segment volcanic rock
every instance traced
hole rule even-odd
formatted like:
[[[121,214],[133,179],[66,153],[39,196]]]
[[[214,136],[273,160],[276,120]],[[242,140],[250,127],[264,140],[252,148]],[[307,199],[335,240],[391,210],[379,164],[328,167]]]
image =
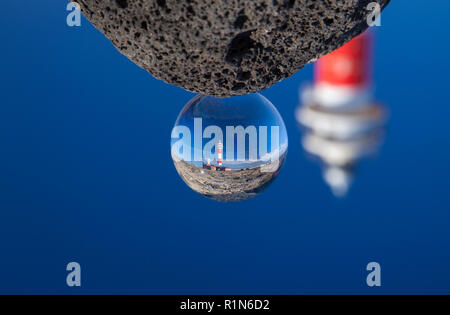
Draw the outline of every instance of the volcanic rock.
[[[127,57],[157,78],[196,93],[220,97],[246,94],[263,90],[290,76],[307,64],[338,48],[369,27],[366,18],[374,12],[367,10],[368,4],[376,0],[190,0],[77,0],[81,7],[83,14]],[[383,9],[390,0],[377,0]]]

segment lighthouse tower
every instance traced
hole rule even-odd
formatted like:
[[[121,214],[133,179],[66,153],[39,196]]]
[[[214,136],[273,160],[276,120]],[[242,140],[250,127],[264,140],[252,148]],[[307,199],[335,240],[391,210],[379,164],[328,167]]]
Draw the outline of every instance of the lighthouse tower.
[[[301,94],[302,102],[296,113],[297,119],[306,130],[303,139],[303,146],[308,153],[319,158],[322,162],[324,179],[337,197],[344,197],[348,192],[353,180],[356,164],[363,158],[377,153],[383,141],[383,131],[387,116],[385,108],[373,100],[373,88],[372,84],[373,62],[372,55],[373,45],[371,32],[366,32],[334,52],[320,59],[315,65],[314,84],[303,89]]]
[[[222,167],[223,163],[223,143],[221,142],[220,141],[217,145],[217,154],[218,166],[221,167]]]
[[[316,62],[314,69],[314,87],[313,94],[314,100],[322,106],[328,108],[345,109],[366,106],[372,101],[372,84],[371,79],[373,71],[372,58],[373,42],[372,33],[368,31],[355,38],[347,44]]]

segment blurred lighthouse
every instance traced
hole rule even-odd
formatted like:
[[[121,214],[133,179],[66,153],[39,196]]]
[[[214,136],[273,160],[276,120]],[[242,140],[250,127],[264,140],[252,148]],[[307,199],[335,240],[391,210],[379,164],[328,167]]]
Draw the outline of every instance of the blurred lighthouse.
[[[371,32],[365,32],[334,52],[322,58],[315,64],[314,73],[314,83],[313,96],[315,101],[322,106],[329,108],[346,108],[364,106],[372,100],[372,84],[371,80],[373,69],[373,45]]]
[[[376,153],[382,143],[384,127],[387,115],[384,107],[373,101],[373,86],[372,82],[373,64],[373,34],[369,31],[357,37],[350,42],[334,52],[320,59],[314,66],[314,84],[301,90],[301,104],[296,112],[296,117],[299,122],[306,130],[303,140],[303,146],[308,153],[319,158],[322,162],[324,179],[331,188],[333,193],[339,197],[346,196],[353,181],[355,165],[364,157]]]

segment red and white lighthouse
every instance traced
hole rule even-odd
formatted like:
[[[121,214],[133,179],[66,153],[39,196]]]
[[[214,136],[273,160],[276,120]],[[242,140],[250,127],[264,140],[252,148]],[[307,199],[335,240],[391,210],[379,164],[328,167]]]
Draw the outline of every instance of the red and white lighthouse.
[[[217,158],[219,167],[222,167],[223,163],[223,143],[221,142],[220,141],[217,145]]]
[[[387,116],[385,108],[373,100],[372,76],[373,70],[373,48],[372,33],[367,31],[332,53],[321,58],[314,64],[314,84],[301,90],[302,103],[296,111],[297,120],[305,128],[302,143],[305,150],[322,161],[324,179],[336,196],[341,197],[346,195],[352,183],[355,168],[359,160],[377,153],[383,141],[383,129]]]
[[[357,107],[362,104],[366,104],[371,101],[372,93],[372,84],[371,80],[372,74],[372,52],[373,48],[372,39],[373,35],[369,30],[354,39],[339,49],[323,57],[316,62],[314,70],[314,87],[313,96],[315,101],[325,107],[333,108],[352,107]]]

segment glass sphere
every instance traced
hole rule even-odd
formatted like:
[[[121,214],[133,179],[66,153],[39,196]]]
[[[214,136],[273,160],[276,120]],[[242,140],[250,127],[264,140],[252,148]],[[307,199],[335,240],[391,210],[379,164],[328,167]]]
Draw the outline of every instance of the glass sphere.
[[[173,160],[178,173],[190,188],[206,197],[217,201],[228,202],[247,200],[257,195],[269,186],[278,175],[286,157],[288,146],[288,139],[285,125],[280,115],[272,103],[260,94],[247,95],[228,98],[220,98],[198,95],[187,104],[181,112],[172,131],[171,140],[171,151]]]

